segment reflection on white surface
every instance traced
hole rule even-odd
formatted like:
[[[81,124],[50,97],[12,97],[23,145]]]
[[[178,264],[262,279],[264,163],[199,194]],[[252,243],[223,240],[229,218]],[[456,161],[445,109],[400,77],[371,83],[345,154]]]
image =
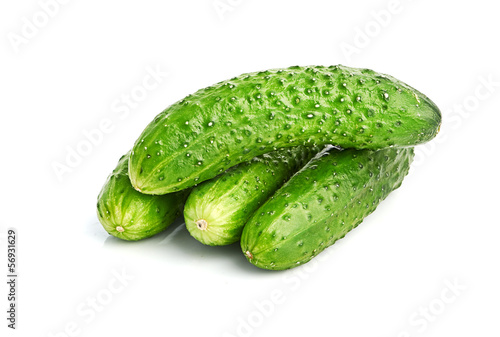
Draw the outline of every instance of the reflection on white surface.
[[[241,250],[239,242],[225,246],[210,246],[204,245],[193,238],[187,230],[182,216],[175,220],[175,222],[164,231],[152,237],[138,241],[125,241],[109,235],[105,239],[102,244],[102,248],[110,252],[114,252],[125,253],[129,255],[138,254],[143,258],[145,254],[152,259],[162,259],[167,263],[187,265],[196,264],[210,265],[217,269],[222,266],[225,270],[229,265],[234,273],[248,272],[254,274],[266,274],[273,273],[258,268],[249,263],[244,256]]]

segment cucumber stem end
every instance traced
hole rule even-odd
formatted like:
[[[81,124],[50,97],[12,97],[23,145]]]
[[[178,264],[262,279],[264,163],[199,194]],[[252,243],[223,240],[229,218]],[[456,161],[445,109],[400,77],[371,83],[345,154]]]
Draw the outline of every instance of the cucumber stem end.
[[[197,226],[198,229],[202,230],[206,230],[208,226],[208,222],[207,221],[203,219],[200,219],[195,222]]]
[[[247,250],[245,253],[245,255],[248,257],[246,258],[253,259],[253,256],[251,252]]]

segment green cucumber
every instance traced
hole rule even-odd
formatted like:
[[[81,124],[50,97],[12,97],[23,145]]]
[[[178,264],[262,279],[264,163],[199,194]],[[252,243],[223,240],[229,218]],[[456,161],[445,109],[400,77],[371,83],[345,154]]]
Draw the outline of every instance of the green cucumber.
[[[128,174],[128,169],[129,153],[121,157],[116,167],[107,179],[105,184],[99,194],[97,204],[97,212],[98,218],[103,227],[109,234],[121,239],[130,241],[134,241],[150,237],[166,229],[177,217],[181,213],[188,191],[183,191],[159,196],[142,194],[134,189],[131,184]]]
[[[414,155],[413,148],[388,148],[377,151],[348,149],[340,152],[336,151],[323,152],[313,159],[298,172],[264,204],[256,211],[244,228],[241,239],[241,248],[247,259],[256,266],[265,269],[280,270],[292,268],[307,262],[359,224],[367,216],[374,211],[380,202],[385,199],[390,192],[398,188],[407,174]]]
[[[250,161],[235,166],[213,179],[203,182],[192,190],[186,202],[184,209],[184,215],[186,226],[191,235],[203,244],[215,246],[227,245],[238,241],[245,224],[258,207],[264,202],[299,169],[311,159],[320,150],[315,147],[306,147],[301,146],[293,148],[287,148],[271,152],[254,158]]]
[[[321,145],[333,144],[344,148],[379,149],[391,146],[411,146],[428,141],[437,134],[441,121],[440,111],[432,101],[423,94],[395,78],[369,70],[337,66],[325,67],[321,66],[294,67],[245,74],[201,90],[175,103],[162,112],[150,123],[136,142],[130,160],[129,172],[133,187],[146,194],[163,194],[184,189],[214,177],[230,167],[259,155],[281,148],[302,145]]]

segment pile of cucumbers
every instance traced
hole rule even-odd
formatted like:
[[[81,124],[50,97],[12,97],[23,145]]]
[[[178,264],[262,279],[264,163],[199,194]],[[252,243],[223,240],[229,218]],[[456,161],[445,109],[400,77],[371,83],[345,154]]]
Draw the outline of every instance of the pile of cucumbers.
[[[275,270],[292,268],[307,262],[359,224],[394,190],[398,188],[407,174],[414,156],[413,147],[435,138],[441,124],[441,114],[437,106],[423,94],[395,78],[366,69],[339,66],[292,67],[245,74],[200,90],[175,103],[156,116],[143,132],[131,150],[120,159],[116,168],[108,178],[98,197],[97,210],[99,220],[109,234],[124,240],[141,240],[163,231],[183,212],[187,229],[195,239],[206,245],[227,245],[240,241],[243,255],[257,267]]]

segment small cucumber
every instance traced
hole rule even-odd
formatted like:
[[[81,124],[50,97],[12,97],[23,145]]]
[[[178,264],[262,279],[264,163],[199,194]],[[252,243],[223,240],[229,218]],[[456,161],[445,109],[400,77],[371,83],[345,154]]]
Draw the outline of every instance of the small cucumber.
[[[107,180],[99,194],[97,204],[97,212],[98,218],[103,227],[109,234],[121,239],[130,241],[134,241],[150,237],[166,229],[176,218],[181,213],[188,191],[184,191],[160,196],[142,194],[134,189],[131,184],[128,175],[128,169],[129,153],[120,158],[117,166]]]
[[[413,148],[389,148],[377,151],[348,149],[340,152],[336,151],[323,152],[314,158],[298,172],[254,213],[244,228],[241,239],[242,251],[250,262],[259,268],[278,270],[289,269],[307,262],[359,224],[364,218],[375,210],[378,205],[392,191],[398,188],[407,174],[414,155]]]
[[[391,146],[411,146],[428,141],[437,134],[441,121],[441,114],[436,105],[423,94],[395,78],[369,70],[337,66],[325,67],[321,66],[295,67],[244,74],[201,90],[175,103],[162,112],[150,123],[136,142],[130,160],[130,177],[134,187],[145,194],[164,194],[184,189],[214,177],[230,167],[259,155],[285,147],[332,144],[345,148],[368,149],[379,149]]]
[[[315,147],[306,147],[300,146],[293,148],[286,148],[265,154],[231,168],[216,178],[204,182],[192,190],[186,202],[184,213],[186,227],[193,237],[204,244],[214,246],[227,245],[238,241],[245,224],[258,207],[264,202],[299,169],[311,159],[320,150]]]

